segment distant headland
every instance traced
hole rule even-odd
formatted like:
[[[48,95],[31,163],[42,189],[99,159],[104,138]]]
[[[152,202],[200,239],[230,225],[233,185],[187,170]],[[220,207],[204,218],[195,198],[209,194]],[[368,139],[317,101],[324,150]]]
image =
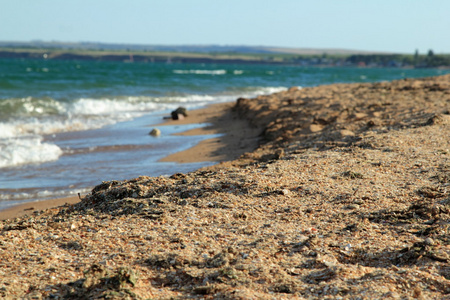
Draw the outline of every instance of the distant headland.
[[[446,68],[450,67],[450,54],[436,54],[431,50],[424,54],[419,54],[417,50],[411,54],[390,53],[382,52],[341,49],[289,48],[277,47],[253,46],[191,45],[151,45],[94,43],[90,42],[71,43],[38,41],[26,42],[16,42],[0,41],[0,58],[18,58],[41,59],[70,60],[118,61],[129,62],[145,62],[149,63],[156,62],[181,63],[231,63],[262,64],[283,64],[307,66],[343,66],[376,67],[431,68],[441,67]]]

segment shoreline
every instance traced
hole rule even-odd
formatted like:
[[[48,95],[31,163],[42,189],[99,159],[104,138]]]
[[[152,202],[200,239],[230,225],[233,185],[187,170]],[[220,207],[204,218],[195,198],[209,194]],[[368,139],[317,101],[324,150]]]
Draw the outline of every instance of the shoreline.
[[[48,209],[56,208],[67,204],[71,205],[80,202],[79,196],[73,196],[71,197],[57,198],[53,199],[39,200],[16,205],[0,210],[0,221],[17,218],[23,217],[26,215],[32,214],[36,211],[40,211]]]
[[[208,135],[219,134],[222,136],[207,139],[202,141],[193,147],[188,149],[170,154],[159,161],[164,162],[188,163],[193,162],[215,162],[219,163],[236,159],[245,152],[253,151],[258,145],[258,135],[260,132],[255,128],[249,128],[245,130],[238,130],[247,125],[247,121],[238,119],[232,111],[235,102],[228,102],[211,104],[205,107],[189,111],[187,117],[181,120],[167,120],[155,125],[148,125],[155,128],[172,125],[181,125],[208,123],[203,127],[185,131],[174,135],[186,136],[195,135]],[[28,215],[36,211],[55,208],[68,204],[74,204],[80,202],[80,198],[76,196],[58,198],[33,201],[15,205],[0,210],[0,221],[10,219],[21,217]]]
[[[317,49],[311,49],[307,51],[299,51],[281,53],[275,49],[269,50],[269,52],[274,51],[271,58],[267,58],[257,53],[237,53],[233,55],[229,53],[218,53],[214,54],[173,51],[160,51],[146,52],[137,50],[133,51],[112,49],[104,51],[83,49],[78,49],[71,50],[60,48],[49,49],[39,48],[32,50],[19,47],[0,47],[0,58],[6,59],[65,60],[108,61],[131,63],[210,63],[219,64],[223,63],[244,64],[287,65],[314,67],[337,67],[390,68],[442,68],[446,69],[450,68],[449,61],[445,55],[434,55],[441,58],[431,63],[424,59],[426,55],[420,55],[421,62],[412,63],[404,58],[409,56],[412,60],[412,54],[403,54],[399,56],[394,54],[382,53],[357,53],[360,51],[343,53],[326,51],[328,54],[328,59],[318,62],[315,56],[322,55],[324,51]],[[300,55],[301,59],[297,59]]]
[[[255,150],[260,144],[262,129],[258,127],[251,126],[247,120],[239,117],[238,113],[233,111],[233,107],[237,104],[233,102],[219,103],[210,105],[206,108],[190,111],[187,117],[181,120],[169,120],[156,126],[181,125],[185,124],[202,123],[208,124],[207,126],[189,130],[174,135],[177,136],[212,135],[220,135],[220,136],[207,139],[188,149],[168,155],[160,160],[162,162],[171,162],[184,163],[208,161],[212,161],[219,162],[235,160],[245,153]]]

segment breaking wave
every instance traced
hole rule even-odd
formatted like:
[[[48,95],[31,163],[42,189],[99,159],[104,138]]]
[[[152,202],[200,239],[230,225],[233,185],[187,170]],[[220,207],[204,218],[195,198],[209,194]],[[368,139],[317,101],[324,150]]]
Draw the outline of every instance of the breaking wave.
[[[189,109],[201,107],[211,103],[235,101],[239,97],[250,97],[282,91],[286,87],[248,87],[237,90],[221,92],[216,94],[183,94],[172,96],[153,97],[149,96],[120,96],[112,98],[81,98],[70,101],[60,101],[50,98],[37,98],[29,97],[17,99],[10,99],[0,100],[0,109],[3,113],[0,117],[0,167],[8,167],[34,163],[39,163],[56,160],[62,155],[63,151],[57,146],[46,140],[46,136],[62,132],[82,131],[95,129],[136,118],[145,114],[171,110],[181,105]]]
[[[190,74],[209,75],[223,75],[227,74],[227,71],[225,69],[209,70],[199,70],[192,69],[188,70],[173,70],[173,73],[176,74]]]

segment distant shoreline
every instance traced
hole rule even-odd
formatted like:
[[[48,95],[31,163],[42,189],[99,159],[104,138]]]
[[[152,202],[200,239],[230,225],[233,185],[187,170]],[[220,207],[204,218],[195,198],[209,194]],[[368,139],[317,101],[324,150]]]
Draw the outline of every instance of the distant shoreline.
[[[155,62],[172,63],[243,63],[250,64],[254,63],[265,64],[280,64],[285,63],[280,59],[268,60],[262,57],[247,55],[208,54],[204,53],[187,53],[165,52],[119,51],[83,50],[43,49],[13,49],[4,48],[0,50],[0,58],[36,59],[55,60],[75,60],[98,61],[142,62],[149,63]]]
[[[385,67],[396,68],[450,68],[450,55],[424,55],[418,56],[398,54],[363,54],[319,53],[315,54],[261,53],[235,52],[225,53],[150,51],[129,50],[75,49],[49,48],[26,48],[0,47],[0,59],[26,59],[59,60],[106,61],[113,61],[129,63],[192,63],[219,64],[223,63],[230,64],[254,64],[277,65],[287,65],[311,67],[348,67],[381,68]]]

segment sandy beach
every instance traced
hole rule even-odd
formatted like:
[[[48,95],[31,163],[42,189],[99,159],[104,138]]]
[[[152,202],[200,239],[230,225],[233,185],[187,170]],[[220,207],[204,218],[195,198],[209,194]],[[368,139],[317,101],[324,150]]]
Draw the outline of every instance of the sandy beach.
[[[207,135],[220,134],[220,137],[208,139],[191,148],[184,151],[172,154],[162,159],[161,161],[184,163],[208,161],[225,162],[236,159],[243,153],[255,150],[259,144],[261,131],[255,127],[248,126],[248,121],[239,118],[232,110],[235,103],[224,103],[214,104],[204,108],[190,111],[188,117],[181,120],[167,120],[151,127],[158,128],[169,125],[202,124],[207,123],[208,126],[186,131],[179,134],[187,136],[192,135]],[[73,197],[59,198],[39,201],[29,202],[11,207],[0,211],[0,220],[10,219],[23,216],[33,212],[56,207],[66,204],[75,204],[81,200],[77,195]]]
[[[194,148],[169,156],[167,160],[181,162],[210,160],[221,163],[186,174],[174,174],[169,177],[142,177],[121,181],[104,182],[72,203],[43,210],[36,204],[0,214],[0,218],[15,217],[0,222],[0,296],[9,299],[47,299],[51,298],[84,299],[106,298],[117,299],[450,299],[450,182],[450,75],[438,77],[363,84],[337,84],[303,89],[293,88],[285,92],[211,106],[205,109],[189,112],[187,119],[160,124],[155,127],[176,122],[211,123],[207,127],[182,134],[224,134],[217,138],[204,141]]]
[[[224,162],[236,159],[243,153],[255,150],[258,147],[261,133],[259,129],[249,126],[248,121],[238,117],[232,110],[235,103],[222,103],[218,104],[214,104],[204,108],[190,111],[188,117],[181,120],[167,120],[151,127],[159,128],[169,125],[202,124],[207,123],[208,126],[186,131],[179,134],[187,136],[192,135],[207,135],[220,134],[220,137],[206,140],[187,150],[169,155],[161,160],[180,163],[210,161]],[[80,201],[78,195],[73,197],[59,198],[39,201],[29,202],[11,207],[0,211],[0,220],[5,220],[23,216],[33,212],[56,207],[68,204],[74,204]]]

